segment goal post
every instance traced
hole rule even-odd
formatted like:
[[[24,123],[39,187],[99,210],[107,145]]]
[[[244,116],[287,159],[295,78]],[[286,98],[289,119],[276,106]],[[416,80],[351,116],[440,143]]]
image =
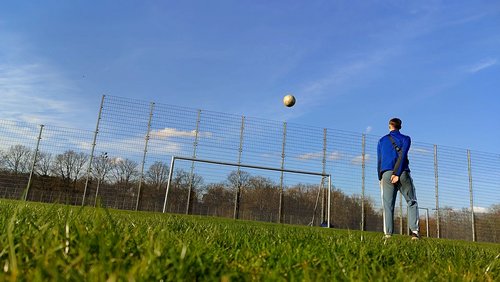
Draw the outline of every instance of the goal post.
[[[324,177],[328,178],[327,209],[327,225],[328,229],[331,225],[330,223],[331,199],[331,174],[316,172],[297,170],[288,169],[262,166],[228,162],[195,158],[178,156],[172,156],[171,159],[167,182],[163,208],[163,213],[166,213],[166,208],[168,196],[173,176],[175,164],[176,160],[181,160],[220,165],[239,167],[254,169],[264,170],[275,171],[298,174],[317,176],[322,176],[322,183]]]

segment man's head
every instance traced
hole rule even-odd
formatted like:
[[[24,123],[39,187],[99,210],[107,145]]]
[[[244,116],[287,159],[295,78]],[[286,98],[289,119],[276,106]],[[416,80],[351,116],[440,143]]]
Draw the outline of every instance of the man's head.
[[[389,122],[389,128],[391,131],[394,130],[400,130],[401,128],[402,121],[398,118],[392,118]]]

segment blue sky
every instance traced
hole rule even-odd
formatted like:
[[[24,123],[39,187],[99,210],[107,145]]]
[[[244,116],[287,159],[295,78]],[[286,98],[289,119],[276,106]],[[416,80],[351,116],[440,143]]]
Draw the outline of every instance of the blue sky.
[[[381,135],[386,133],[388,119],[398,115],[403,121],[403,132],[409,134],[415,141],[499,153],[500,127],[500,1],[211,1],[42,1],[4,1],[0,10],[0,119],[9,119],[93,130],[95,126],[101,95],[105,94],[162,103],[322,127]],[[280,101],[289,92],[297,97],[297,105],[286,109]]]

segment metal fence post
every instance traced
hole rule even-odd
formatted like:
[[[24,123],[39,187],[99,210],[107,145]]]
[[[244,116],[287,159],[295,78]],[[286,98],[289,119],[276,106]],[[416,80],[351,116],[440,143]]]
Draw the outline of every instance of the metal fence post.
[[[42,123],[40,126],[39,135],[37,140],[36,147],[34,153],[33,160],[31,166],[30,173],[27,186],[26,187],[23,197],[23,200],[26,201],[28,197],[30,186],[31,188],[32,179],[35,167],[36,164],[39,151],[39,146],[44,126]]]
[[[331,192],[332,184],[331,177],[331,173],[328,177],[328,192],[327,196],[328,200],[327,210],[328,208],[327,225],[329,229],[331,226]]]
[[[279,200],[279,207],[278,222],[282,224],[283,214],[283,191],[284,173],[285,172],[281,171],[280,181]],[[282,148],[281,163],[281,167],[282,171],[284,169],[285,153],[286,139],[287,123],[283,121],[283,137]]]
[[[365,141],[366,135],[362,133],[362,182],[361,201],[361,230],[364,231],[365,229]]]
[[[193,160],[191,167],[188,192],[186,208],[185,214],[189,214],[192,208],[191,201],[192,201],[191,196],[193,190],[194,170],[194,162]],[[199,127],[201,115],[201,108],[198,112],[196,124],[195,134],[195,138],[193,144],[193,157],[195,160],[196,156],[197,147],[198,143]]]
[[[402,201],[402,196],[400,192],[399,195],[399,211],[400,227],[399,225],[400,229],[400,234],[403,234],[403,217],[402,206],[403,208]]]
[[[469,183],[470,202],[471,216],[472,237],[472,239],[475,243],[477,238],[476,239],[475,220],[474,206],[473,195],[473,185],[472,176],[471,161],[471,157],[470,150],[467,150],[468,169]]]
[[[440,217],[439,198],[439,194],[438,175],[438,162],[437,149],[437,145],[434,145],[434,161],[435,181],[435,190],[436,216],[436,220],[437,238],[441,238],[440,223]]]
[[[430,228],[429,230],[429,210],[430,209],[426,208],[426,229],[427,237],[431,237],[429,235]]]
[[[321,184],[321,223],[325,222],[326,212],[325,206],[326,204],[326,200],[327,196],[325,192],[326,190],[324,186],[324,183],[325,177],[322,177]],[[325,174],[326,172],[326,164],[327,144],[327,130],[328,129],[324,128],[323,133],[323,150],[322,169],[322,173]]]
[[[151,102],[149,118],[147,128],[147,132],[145,138],[145,143],[143,157],[141,166],[140,179],[138,187],[138,191],[136,204],[135,209],[137,211],[139,206],[141,191],[142,184],[144,180],[144,168],[146,160],[147,153],[148,147],[148,143],[150,138],[151,122],[152,120],[154,107],[155,103]]]
[[[240,166],[238,166],[237,169],[238,183],[237,183],[235,199],[234,215],[233,216],[234,219],[238,219],[239,217],[240,204],[241,190],[241,175]],[[240,133],[240,140],[238,154],[238,164],[241,164],[241,159],[243,147],[243,143],[244,139],[243,137],[244,131],[245,116],[242,116],[241,122]]]
[[[104,103],[105,97],[105,95],[102,95],[102,97],[97,120],[96,127],[94,134],[93,142],[92,144],[91,153],[86,173],[87,175],[85,183],[83,196],[82,201],[82,207],[85,203],[85,199],[87,191],[90,176],[91,170],[94,154],[95,147],[96,145],[96,141],[99,130],[99,125],[101,118]]]
[[[407,226],[406,231],[407,229],[407,235],[410,235],[411,231],[410,229],[409,218],[409,207],[410,206],[406,205],[406,216]]]

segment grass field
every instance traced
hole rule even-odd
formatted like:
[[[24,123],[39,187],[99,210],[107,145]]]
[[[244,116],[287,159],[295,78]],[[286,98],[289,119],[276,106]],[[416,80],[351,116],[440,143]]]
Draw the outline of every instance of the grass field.
[[[48,280],[95,281],[195,281],[249,281],[253,280],[290,281],[325,281],[348,280],[379,281],[494,281],[500,277],[500,245],[426,238],[412,242],[408,236],[395,236],[385,243],[380,233],[353,231],[241,221],[217,218],[111,210],[0,200],[0,281],[9,280],[44,281]]]

